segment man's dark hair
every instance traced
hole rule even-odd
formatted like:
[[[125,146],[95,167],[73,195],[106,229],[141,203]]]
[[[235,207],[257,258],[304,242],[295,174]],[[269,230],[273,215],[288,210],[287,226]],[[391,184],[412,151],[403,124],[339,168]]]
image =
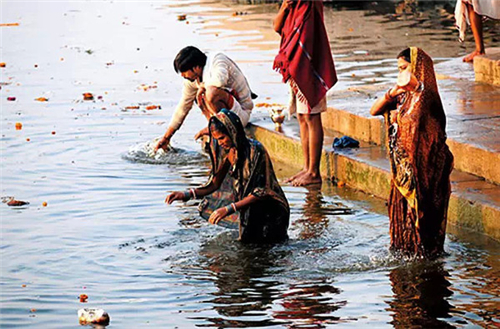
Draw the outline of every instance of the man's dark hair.
[[[402,51],[398,54],[397,58],[402,58],[406,61],[410,63],[411,63],[411,52],[410,48],[406,48],[406,49]]]
[[[177,73],[185,72],[192,69],[197,66],[201,67],[205,66],[207,60],[207,56],[197,48],[192,46],[188,46],[180,50],[175,59],[174,60],[174,68]]]

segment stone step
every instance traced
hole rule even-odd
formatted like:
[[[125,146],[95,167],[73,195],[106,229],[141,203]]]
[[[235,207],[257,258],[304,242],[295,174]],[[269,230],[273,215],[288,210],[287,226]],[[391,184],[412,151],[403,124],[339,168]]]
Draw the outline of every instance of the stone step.
[[[475,80],[479,82],[483,82],[497,86],[500,86],[500,48],[487,48],[485,56],[478,56],[474,57],[474,64]]]
[[[447,126],[448,144],[455,157],[455,168],[476,175],[496,184],[500,184],[500,88],[488,85],[475,83],[468,80],[445,77],[439,80],[441,97],[447,116]],[[389,85],[365,86],[342,91],[334,91],[329,99],[329,109],[322,114],[323,124],[325,128],[336,131],[356,139],[379,145],[385,145],[386,139],[384,124],[381,117],[372,117],[368,111],[376,99],[383,96]]]
[[[321,165],[322,176],[335,181],[341,181],[351,187],[382,198],[387,198],[390,190],[390,180],[389,163],[384,147],[362,142],[359,149],[351,149],[333,150],[330,143],[337,134],[326,130],[325,142]],[[448,218],[450,223],[460,227],[468,228],[500,241],[500,186],[485,181],[478,177],[455,169],[452,175],[452,194],[450,201]],[[285,122],[282,132],[275,132],[273,123],[267,118],[254,118],[247,128],[248,133],[254,138],[262,142],[274,161],[286,163],[289,167],[301,168],[303,160],[297,124],[294,120]]]

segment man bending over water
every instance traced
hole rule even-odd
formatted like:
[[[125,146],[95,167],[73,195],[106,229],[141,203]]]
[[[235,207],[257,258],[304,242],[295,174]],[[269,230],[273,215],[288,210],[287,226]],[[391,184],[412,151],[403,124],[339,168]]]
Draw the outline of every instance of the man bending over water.
[[[246,79],[239,67],[227,56],[221,53],[217,53],[212,57],[208,57],[196,47],[189,46],[182,49],[177,55],[174,61],[174,68],[184,79],[182,95],[165,134],[159,141],[155,147],[155,152],[160,148],[166,149],[172,137],[182,124],[195,102],[195,100],[207,120],[224,108],[228,109],[238,115],[244,127],[248,123],[253,106],[252,96],[256,97],[252,92]],[[208,126],[195,134],[195,140],[208,133]]]

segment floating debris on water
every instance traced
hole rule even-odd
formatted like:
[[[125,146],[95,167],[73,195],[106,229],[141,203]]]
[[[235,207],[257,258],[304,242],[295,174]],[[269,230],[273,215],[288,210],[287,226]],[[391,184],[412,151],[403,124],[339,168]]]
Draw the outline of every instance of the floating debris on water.
[[[3,203],[7,203],[8,206],[12,206],[16,207],[20,206],[27,205],[30,203],[26,201],[17,200],[12,196],[5,196],[7,197],[2,197],[1,199]]]
[[[126,106],[123,108],[122,107],[122,111],[135,110],[162,110],[161,105],[152,104],[148,102],[144,102],[146,103],[138,103],[138,105],[134,105]]]
[[[107,312],[106,313],[103,309],[89,308],[84,308],[86,309],[82,309],[78,310],[78,314],[79,322],[82,325],[90,325],[94,324],[99,325],[108,325],[110,321],[110,318]]]
[[[83,96],[84,100],[94,100],[94,97],[92,93],[86,92],[88,93],[83,93]]]

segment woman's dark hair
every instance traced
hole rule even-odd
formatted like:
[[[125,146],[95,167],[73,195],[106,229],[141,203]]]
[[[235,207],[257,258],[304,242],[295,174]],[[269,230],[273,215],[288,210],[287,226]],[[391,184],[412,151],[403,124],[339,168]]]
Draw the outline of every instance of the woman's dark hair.
[[[237,168],[241,169],[247,155],[248,150],[250,146],[249,140],[246,136],[245,131],[242,125],[240,118],[233,112],[222,108],[221,112],[225,113],[231,120],[236,127],[237,132],[235,138],[237,139],[233,141],[233,136],[229,133],[225,125],[215,116],[211,117],[209,123],[209,130],[211,135],[211,131],[216,130],[223,134],[228,136],[237,149],[238,159]]]
[[[188,46],[180,50],[175,59],[174,60],[174,68],[177,73],[185,72],[191,70],[195,67],[204,67],[207,60],[207,56],[197,48],[192,46]]]
[[[396,58],[402,58],[406,61],[410,63],[411,63],[411,52],[410,48],[406,48],[406,49],[400,52]]]
[[[228,136],[232,139],[227,129],[223,124],[221,121],[214,117],[212,117],[209,123],[209,130],[212,131],[216,130],[217,131],[223,134]],[[234,143],[235,143],[235,141],[231,141]]]

